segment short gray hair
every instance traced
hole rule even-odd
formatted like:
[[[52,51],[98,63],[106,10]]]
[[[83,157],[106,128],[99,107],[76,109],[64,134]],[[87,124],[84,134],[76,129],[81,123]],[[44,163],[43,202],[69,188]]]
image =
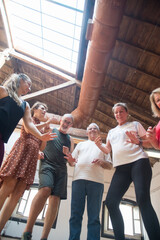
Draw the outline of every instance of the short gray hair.
[[[96,123],[92,123],[87,127],[87,131],[88,131],[90,126],[93,125],[97,128],[98,131],[100,131],[99,127]]]
[[[127,112],[128,112],[128,108],[126,103],[119,102],[119,103],[114,104],[113,108],[112,109],[113,113],[115,109],[115,108],[119,106],[123,107],[126,111]]]
[[[68,118],[72,119],[72,124],[74,120],[74,119],[73,115],[69,113],[67,113],[62,116],[62,120],[66,119],[64,118]]]

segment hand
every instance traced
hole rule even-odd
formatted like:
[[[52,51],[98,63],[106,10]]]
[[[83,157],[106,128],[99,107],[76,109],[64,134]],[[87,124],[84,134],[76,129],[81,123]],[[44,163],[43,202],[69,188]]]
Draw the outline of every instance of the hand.
[[[96,141],[94,141],[97,146],[100,147],[102,144],[102,140],[100,136],[99,136],[94,140]]]
[[[43,141],[50,141],[57,137],[56,133],[52,133],[51,131],[53,130],[50,131],[46,133],[42,134],[41,139]]]
[[[130,143],[138,145],[140,144],[140,140],[139,140],[138,136],[137,136],[133,133],[130,131],[126,131],[126,134],[129,138],[130,139],[126,141],[129,143]]]
[[[58,121],[56,117],[52,116],[53,117],[49,117],[46,123],[48,124],[53,123],[54,124],[58,122],[56,121]]]
[[[95,159],[91,162],[94,164],[96,164],[100,166],[105,169],[109,169],[109,171],[112,167],[112,164],[109,162],[105,161],[102,159]]]
[[[70,152],[69,152],[64,155],[67,155],[63,158],[67,159],[67,160],[71,166],[75,165],[76,161],[77,162],[75,158],[73,158]]]
[[[39,161],[40,159],[44,159],[44,153],[41,151],[39,151],[38,157]]]
[[[146,134],[147,140],[151,141],[155,139],[156,139],[156,129],[155,125],[152,129],[151,125],[147,130]]]
[[[44,128],[44,133],[46,133],[50,131],[51,131],[51,129],[49,124],[47,124]]]
[[[67,155],[69,152],[69,148],[65,146],[63,146],[63,154]]]
[[[103,161],[104,160],[99,159],[95,159],[91,162],[94,164],[100,165],[101,167],[101,165]]]

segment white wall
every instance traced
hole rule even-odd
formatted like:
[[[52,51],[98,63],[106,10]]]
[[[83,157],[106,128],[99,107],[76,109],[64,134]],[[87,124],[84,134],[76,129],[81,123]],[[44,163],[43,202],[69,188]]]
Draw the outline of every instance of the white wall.
[[[69,221],[70,213],[71,191],[71,187],[73,172],[73,168],[69,166],[68,167],[68,196],[67,200],[65,200],[61,201],[58,218],[56,229],[52,229],[49,236],[48,240],[66,240],[68,239],[69,231]],[[158,215],[160,222],[160,209],[159,205],[160,193],[160,162],[159,162],[154,165],[153,170],[153,175],[151,187],[151,197],[154,208]],[[22,234],[25,227],[25,224],[11,221],[8,221],[5,228],[5,234],[11,236],[17,237],[21,237]],[[114,172],[114,170],[108,171],[110,170],[105,170],[105,185],[104,189],[103,200],[105,199],[109,185],[111,179]],[[83,219],[83,222],[81,236],[81,240],[85,240],[86,239],[87,231],[87,214],[85,209],[85,211]],[[41,239],[40,238],[42,230],[42,227],[34,226],[33,236],[33,240]],[[126,193],[124,197],[130,199],[135,200],[135,194],[133,184],[132,184],[129,189]],[[10,149],[13,144],[13,143],[17,138],[19,133],[16,130],[10,139],[9,143],[6,148],[7,152],[11,150]],[[145,236],[145,240],[148,240],[147,236]],[[101,240],[106,240],[106,238],[101,238]]]

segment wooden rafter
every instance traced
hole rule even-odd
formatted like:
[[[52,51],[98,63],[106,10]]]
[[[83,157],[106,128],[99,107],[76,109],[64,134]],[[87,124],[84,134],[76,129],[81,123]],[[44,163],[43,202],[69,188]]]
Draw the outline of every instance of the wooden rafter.
[[[25,100],[29,100],[31,99],[39,96],[45,94],[55,91],[59,90],[63,88],[69,87],[70,86],[75,85],[75,82],[65,82],[65,83],[55,86],[51,87],[41,90],[35,92],[30,94],[28,94],[22,97],[24,101]]]
[[[132,103],[128,103],[127,101],[127,103],[129,110],[130,114],[135,116],[138,118],[136,119],[141,118],[142,120],[142,122],[146,123],[145,122],[145,121],[152,122],[156,125],[157,124],[157,120],[154,118],[148,113],[144,111],[143,110],[143,114],[142,115],[142,111],[141,107],[136,106]],[[102,90],[103,94],[101,95],[100,99],[103,103],[105,101],[106,106],[108,105],[113,107],[113,103],[114,104],[117,102],[121,102],[121,98],[120,100],[119,98],[114,96],[115,97],[109,96],[109,95],[108,91],[106,95],[106,90]],[[125,100],[124,98],[123,101]],[[143,119],[142,118],[143,116]]]

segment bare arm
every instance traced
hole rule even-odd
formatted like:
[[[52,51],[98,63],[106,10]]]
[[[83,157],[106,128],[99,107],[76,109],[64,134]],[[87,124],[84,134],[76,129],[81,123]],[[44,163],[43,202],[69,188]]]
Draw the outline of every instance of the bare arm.
[[[63,152],[66,156],[63,158],[67,159],[68,162],[70,166],[74,166],[76,162],[76,159],[72,157],[72,156],[71,152],[72,153],[74,149],[74,142],[72,138],[70,137],[71,144],[70,151],[68,147],[64,146],[63,147]]]
[[[43,159],[44,159],[44,153],[41,151],[39,151],[38,158],[38,160]]]
[[[4,97],[8,96],[8,94],[4,87],[2,86],[0,86],[0,99],[4,98]]]
[[[154,148],[159,150],[160,148],[159,143],[156,137],[156,127],[149,127],[147,130],[146,137],[149,142],[153,148]]]
[[[70,137],[71,144],[70,151],[72,153],[74,149],[74,142],[72,137]]]
[[[67,154],[67,152],[63,154],[67,155],[63,158],[67,159],[68,162],[70,166],[75,166],[76,161],[77,162],[75,158],[73,158],[71,153],[69,151]]]
[[[50,132],[42,134],[41,133],[36,127],[32,121],[30,110],[30,109],[28,102],[25,110],[25,113],[23,119],[25,126],[31,134],[32,134],[38,138],[43,141],[47,141],[52,140],[56,137],[55,134]]]
[[[40,151],[43,151],[45,149],[47,142],[46,141],[42,141],[40,148]]]
[[[95,159],[92,163],[96,164],[100,166],[105,169],[110,169],[108,170],[112,169],[112,164],[110,162],[100,159]]]
[[[106,146],[104,146],[102,145],[102,141],[100,136],[99,136],[95,139],[95,143],[99,149],[103,152],[107,154],[111,152],[111,146],[109,141],[107,141]]]
[[[48,119],[45,119],[47,120],[39,124],[36,124],[36,126],[38,129],[39,130],[40,130],[45,127],[49,126],[49,124],[54,123],[55,124],[59,123],[57,119],[53,116],[51,117],[52,116],[49,117],[47,116]]]
[[[147,139],[146,135],[145,135],[140,138],[131,132],[130,131],[126,131],[126,134],[129,138],[130,139],[126,142],[129,142],[133,144],[140,145],[146,148],[152,148],[152,146],[148,139]]]

